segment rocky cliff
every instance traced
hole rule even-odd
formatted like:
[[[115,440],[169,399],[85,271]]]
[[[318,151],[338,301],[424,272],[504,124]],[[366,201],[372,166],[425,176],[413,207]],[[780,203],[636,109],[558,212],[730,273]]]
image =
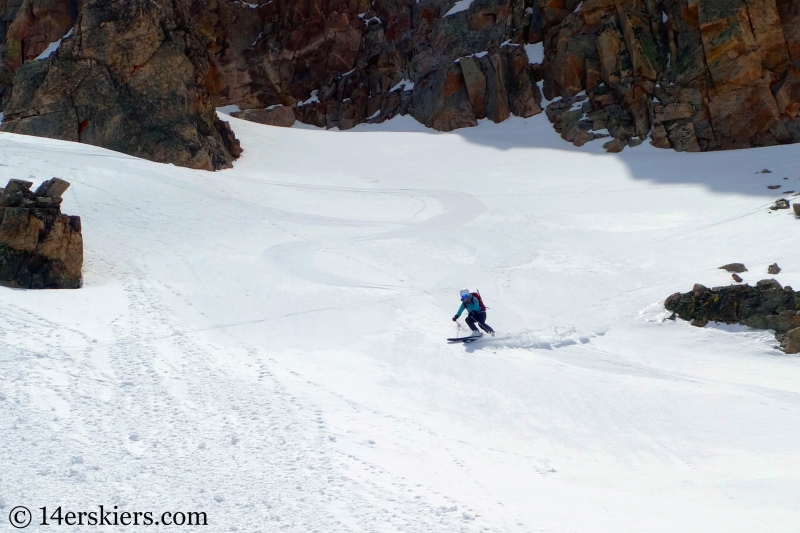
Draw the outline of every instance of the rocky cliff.
[[[5,188],[0,188],[0,285],[23,288],[79,288],[82,280],[83,246],[80,217],[63,215],[60,210],[61,197],[70,184],[56,177],[41,184],[34,192],[30,190],[32,182],[11,179]]]
[[[291,107],[297,120],[322,127],[347,129],[364,122],[380,122],[399,114],[410,114],[427,126],[444,131],[476,125],[478,119],[504,120],[511,114],[527,117],[540,112],[540,94],[524,48],[526,17],[523,3],[506,0],[475,0],[468,10],[448,14],[455,4],[441,0],[347,0],[317,1],[275,0],[249,4],[214,0],[193,3],[193,20],[207,48],[213,51],[226,85],[213,96],[219,105],[236,104],[244,109],[271,108],[261,114],[243,114],[271,124],[286,121],[268,117],[279,107]]]
[[[42,136],[97,145],[152,160],[208,170],[228,167],[241,150],[228,125],[217,118],[211,95],[222,84],[210,53],[197,37],[186,6],[179,0],[97,0],[80,5],[70,0],[0,0],[0,8],[7,2],[5,19],[14,18],[4,31],[6,41],[0,50],[6,80],[14,73],[13,86],[4,106],[5,121],[0,131]],[[37,59],[51,42],[63,39],[60,47],[47,58]]]
[[[79,3],[66,0],[0,0],[0,11],[5,5],[5,42],[0,49],[6,94],[3,130],[86,142],[157,160],[201,168],[226,166],[237,152],[229,132],[210,116],[212,105],[236,104],[245,109],[262,110],[252,115],[272,124],[275,107],[288,107],[297,120],[323,127],[349,128],[363,122],[380,122],[399,113],[410,114],[431,128],[446,130],[476,125],[478,119],[505,120],[511,113],[526,117],[540,112],[540,93],[523,47],[526,16],[523,4],[500,0],[475,0],[469,10],[448,14],[454,5],[441,0],[331,1],[259,0],[257,4],[225,0],[128,1]],[[49,44],[71,30],[71,34],[50,58],[35,60]]]
[[[686,152],[763,146],[800,141],[800,71],[800,2],[793,0],[588,0],[545,34],[544,93],[547,98],[564,97],[549,114],[563,137],[582,142],[595,131],[607,129],[612,136],[624,142],[649,137],[654,145]]]
[[[130,0],[124,1],[0,0],[4,23],[0,24],[0,84],[7,120],[2,129],[92,143],[156,160],[202,168],[222,168],[238,155],[239,148],[228,128],[214,116],[213,106],[236,104],[244,110],[240,117],[269,124],[287,125],[296,120],[322,127],[347,129],[364,122],[380,122],[399,114],[409,114],[427,126],[444,131],[471,126],[484,117],[500,123],[512,114],[527,117],[541,112],[540,85],[550,104],[547,115],[564,138],[579,145],[599,137],[613,137],[606,148],[617,151],[648,139],[656,146],[684,151],[727,149],[800,141],[800,11],[800,0],[460,0],[250,0]],[[35,60],[50,44],[72,30],[71,36],[47,59]],[[532,65],[524,46],[542,43],[544,60]]]

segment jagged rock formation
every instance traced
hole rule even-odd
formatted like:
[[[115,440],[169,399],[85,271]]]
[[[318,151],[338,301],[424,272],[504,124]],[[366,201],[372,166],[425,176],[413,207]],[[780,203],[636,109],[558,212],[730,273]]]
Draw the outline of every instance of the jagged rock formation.
[[[217,1],[195,2],[194,20],[208,48],[214,51],[227,84],[215,96],[219,105],[234,104],[246,109],[280,106],[291,107],[299,121],[323,127],[350,128],[362,122],[380,122],[399,114],[410,114],[425,125],[442,131],[476,125],[478,119],[505,120],[511,113],[526,117],[540,112],[540,97],[527,56],[520,45],[524,43],[525,16],[523,3],[510,0],[476,0],[469,10],[445,16],[454,4],[441,0],[359,0],[316,2],[279,0],[259,2],[258,10],[242,4]]]
[[[2,61],[8,71],[17,66],[12,93],[4,109],[5,119],[0,131],[42,136],[97,145],[152,160],[208,170],[228,167],[241,150],[229,126],[217,118],[211,94],[221,83],[210,54],[194,34],[185,5],[179,0],[98,0],[84,4],[71,34],[48,60],[30,60],[18,66],[8,50]],[[41,5],[59,4],[58,0],[24,0],[7,32],[6,50],[22,49],[22,59],[29,59],[42,49],[42,43],[53,37],[52,32],[37,31],[44,23],[36,16]],[[30,12],[36,22],[28,32],[14,32],[20,20],[28,20]],[[14,45],[9,36],[20,36],[20,45]],[[35,33],[35,46],[25,37]]]
[[[158,85],[145,94],[143,85],[135,83],[137,75],[153,84],[153,76],[165,70],[140,63],[167,41],[179,49],[170,54],[170,73],[182,71],[175,58],[182,50],[193,62],[200,84],[212,97],[216,106],[235,104],[246,110],[282,106],[291,108],[297,120],[323,127],[349,128],[363,122],[379,122],[400,114],[411,114],[429,127],[444,130],[476,125],[478,119],[504,120],[511,114],[527,117],[540,112],[540,97],[533,70],[524,51],[526,16],[523,3],[512,0],[476,0],[470,9],[444,17],[454,4],[443,0],[360,0],[313,2],[302,0],[259,0],[253,4],[228,0],[173,0],[171,9],[165,0],[158,0],[159,9],[147,8],[148,3],[138,0],[131,2],[112,2],[112,9],[101,9],[102,2],[90,2],[80,9],[74,38],[66,40],[49,65],[9,63],[8,70],[17,72],[16,88],[4,112],[14,125],[4,125],[5,130],[41,134],[52,129],[16,121],[51,111],[37,108],[38,101],[51,98],[50,93],[37,94],[53,84],[41,80],[57,76],[49,70],[92,70],[96,65],[83,65],[84,60],[99,60],[108,70],[115,89],[135,89],[141,101],[157,99],[174,88]],[[60,120],[61,137],[98,144],[91,118],[75,121],[68,109],[48,121]],[[127,56],[97,55],[84,47],[84,39],[94,40],[91,50],[106,48],[119,51],[121,42],[139,32],[148,37],[134,47],[138,63]],[[100,21],[115,19],[141,11],[143,22],[112,24],[113,31],[100,31]],[[111,144],[113,136],[105,132],[99,140],[109,147],[132,153],[136,143]],[[273,113],[244,115],[270,121]],[[102,88],[110,84],[99,76],[96,84]],[[181,137],[181,133],[167,130],[165,137]],[[161,36],[156,29],[159,24],[168,28]],[[148,124],[142,130],[164,129]],[[152,159],[165,160],[154,154],[144,154]],[[137,113],[130,122],[145,119]],[[111,123],[103,116],[94,122]],[[282,124],[289,120],[285,112],[281,116]]]
[[[56,177],[41,184],[34,193],[30,189],[32,182],[11,179],[4,189],[0,189],[0,286],[40,289],[45,288],[77,288],[82,285],[83,245],[80,217],[61,214],[60,207],[63,194],[70,184]]]
[[[800,292],[796,292],[789,286],[783,287],[775,279],[766,279],[758,282],[755,287],[746,284],[729,286],[710,289],[697,283],[689,293],[675,293],[666,299],[665,308],[684,320],[691,321],[694,326],[703,327],[710,321],[732,324],[737,323],[757,329],[774,330],[777,338],[786,353],[798,353],[800,349]]]
[[[771,145],[800,141],[800,71],[800,4],[790,0],[588,0],[545,35],[544,95],[551,99],[561,95],[569,100],[586,90],[587,102],[579,114],[565,115],[563,103],[549,115],[557,115],[562,135],[578,128],[587,132],[604,129],[621,142],[649,137],[655,146],[684,151],[701,151]]]
[[[0,90],[0,106],[5,105],[5,130],[79,140],[162,161],[202,168],[224,168],[239,152],[232,134],[213,114],[212,106],[239,105],[244,119],[287,126],[293,119],[321,127],[347,129],[364,122],[380,122],[399,114],[409,114],[427,126],[444,131],[475,125],[480,118],[501,122],[513,114],[527,118],[541,111],[540,81],[549,101],[548,116],[561,136],[578,145],[607,136],[606,149],[615,152],[649,139],[656,146],[688,152],[800,142],[800,5],[794,0],[474,0],[467,10],[455,12],[453,0],[203,0],[0,0]],[[74,25],[73,36],[46,62],[31,60]],[[544,62],[532,66],[524,48],[527,43],[543,43]],[[98,90],[88,99],[89,86]]]

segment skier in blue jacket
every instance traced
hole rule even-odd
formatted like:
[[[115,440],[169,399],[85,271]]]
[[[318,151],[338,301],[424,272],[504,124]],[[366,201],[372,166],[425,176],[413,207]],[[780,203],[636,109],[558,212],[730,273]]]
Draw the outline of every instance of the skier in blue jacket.
[[[467,313],[466,323],[472,331],[472,336],[479,337],[483,335],[480,330],[476,327],[476,323],[486,332],[494,335],[494,330],[485,323],[486,319],[486,312],[482,309],[479,300],[465,288],[460,291],[461,305],[457,313],[452,320],[456,321],[466,309]]]

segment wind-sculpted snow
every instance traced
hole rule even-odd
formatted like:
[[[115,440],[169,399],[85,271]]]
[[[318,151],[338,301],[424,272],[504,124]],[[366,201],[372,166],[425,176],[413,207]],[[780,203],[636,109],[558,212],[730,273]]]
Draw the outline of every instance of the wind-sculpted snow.
[[[88,512],[100,504],[130,511],[205,511],[212,531],[356,533],[412,532],[749,533],[795,533],[798,514],[800,358],[783,356],[768,333],[670,321],[662,306],[665,296],[699,283],[712,288],[732,281],[719,265],[743,261],[751,285],[777,261],[780,284],[800,287],[800,253],[792,243],[799,222],[789,213],[768,210],[781,191],[800,190],[800,152],[793,146],[715,154],[678,154],[645,146],[613,156],[589,145],[582,151],[547,148],[551,126],[542,118],[481,125],[466,134],[429,134],[409,119],[346,132],[275,128],[230,119],[246,150],[233,169],[213,174],[153,163],[84,145],[0,133],[0,177],[38,181],[58,174],[71,183],[62,207],[83,217],[85,287],[74,291],[0,291],[0,531],[11,508],[20,505]],[[481,291],[496,336],[465,345],[445,342],[459,330],[452,321],[461,287]]]

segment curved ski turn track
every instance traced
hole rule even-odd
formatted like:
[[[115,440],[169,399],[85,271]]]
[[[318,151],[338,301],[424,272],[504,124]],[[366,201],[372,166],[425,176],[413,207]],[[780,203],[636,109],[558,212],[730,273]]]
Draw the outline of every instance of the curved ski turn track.
[[[82,216],[86,246],[85,286],[81,291],[0,291],[0,531],[13,531],[5,517],[15,505],[88,512],[100,504],[130,511],[205,511],[212,531],[325,533],[342,532],[793,532],[800,521],[800,359],[781,354],[767,332],[666,321],[660,301],[699,282],[712,286],[730,282],[719,264],[745,262],[751,284],[776,260],[783,269],[778,281],[800,287],[800,255],[792,240],[798,224],[790,215],[765,208],[778,197],[766,184],[798,189],[798,146],[709,154],[680,154],[643,147],[609,156],[597,145],[579,151],[555,142],[543,116],[451,134],[427,133],[404,119],[347,132],[271,128],[230,119],[246,151],[233,170],[211,174],[155,164],[87,146],[0,133],[0,178],[43,180],[57,175],[71,182],[63,210]],[[466,345],[448,345],[461,286],[482,290],[497,337]]]

